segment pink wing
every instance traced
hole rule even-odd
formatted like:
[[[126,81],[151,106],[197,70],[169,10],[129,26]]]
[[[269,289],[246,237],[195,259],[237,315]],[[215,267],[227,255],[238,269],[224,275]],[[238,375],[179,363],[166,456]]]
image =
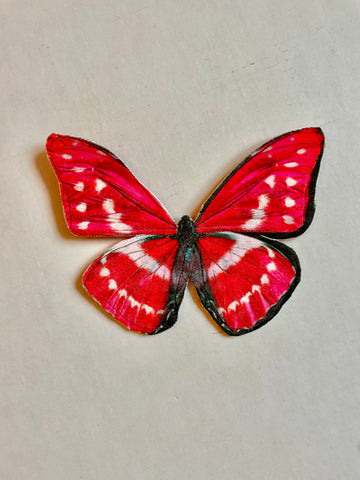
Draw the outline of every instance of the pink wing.
[[[77,138],[53,134],[47,139],[47,152],[59,181],[66,220],[69,228],[73,234],[89,236],[133,236],[139,234],[176,234],[176,227],[173,221],[158,200],[140,183],[123,163],[117,157],[107,150],[93,143]]]
[[[231,335],[240,335],[261,327],[275,315],[294,290],[300,279],[300,266],[296,255],[291,249],[280,243],[273,240],[265,240],[235,233],[228,232],[201,237],[198,244],[204,270],[201,278],[193,274],[192,279],[204,306],[215,320],[225,332]]]
[[[291,132],[274,139],[257,150],[231,172],[203,206],[195,223],[198,233],[210,233],[222,231],[229,231],[253,233],[265,233],[269,236],[286,238],[300,234],[310,225],[314,212],[314,197],[315,185],[324,144],[324,138],[322,132],[319,128],[307,128]]]
[[[130,239],[123,240],[88,267],[83,277],[83,285],[90,295],[119,322],[131,330],[149,334],[161,332],[171,327],[176,322],[178,306],[174,309],[174,305],[172,301],[172,270],[178,246],[177,240],[167,237],[150,237],[141,235]]]

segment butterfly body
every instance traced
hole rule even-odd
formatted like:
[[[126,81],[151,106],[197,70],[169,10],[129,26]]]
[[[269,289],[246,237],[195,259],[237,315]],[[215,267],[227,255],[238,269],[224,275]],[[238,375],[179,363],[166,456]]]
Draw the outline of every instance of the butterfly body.
[[[197,246],[197,241],[200,236],[196,230],[193,220],[188,215],[184,215],[178,223],[176,235],[171,236],[178,242],[176,255],[174,260],[168,299],[166,305],[166,311],[160,322],[159,327],[152,333],[155,334],[170,328],[176,322],[179,308],[181,304],[187,283],[194,275],[198,275],[201,270],[199,262],[199,254]]]
[[[91,296],[122,324],[132,330],[148,334],[156,334],[174,326],[187,283],[191,279],[204,307],[225,333],[238,336],[259,328],[272,318],[291,295],[300,279],[300,264],[294,251],[275,239],[292,237],[300,234],[310,225],[314,212],[315,185],[324,143],[323,134],[319,128],[307,128],[283,135],[262,146],[229,174],[204,204],[195,220],[186,215],[176,224],[155,197],[141,184],[121,161],[106,149],[82,139],[54,134],[49,137],[47,145],[48,154],[59,180],[66,219],[70,230],[76,235],[126,237],[88,267],[83,277],[84,286]]]

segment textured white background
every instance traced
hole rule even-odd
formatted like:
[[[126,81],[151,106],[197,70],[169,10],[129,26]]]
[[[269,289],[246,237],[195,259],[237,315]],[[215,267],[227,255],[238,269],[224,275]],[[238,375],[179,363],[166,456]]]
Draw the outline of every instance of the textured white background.
[[[1,45],[1,210],[0,478],[6,480],[190,479],[303,480],[360,479],[359,348],[359,160],[360,154],[359,67],[360,3],[349,0],[310,1],[160,0],[31,0],[2,0],[0,25]],[[128,332],[113,322],[82,291],[79,280],[86,265],[112,244],[111,240],[79,239],[68,234],[63,217],[57,183],[44,153],[44,140],[52,131],[91,139],[117,153],[166,206],[176,219],[198,207],[214,186],[246,153],[274,136],[304,126],[321,126],[328,141],[318,182],[316,215],[312,226],[304,235],[287,243],[297,251],[303,268],[303,279],[290,301],[269,325],[247,336],[232,339],[219,334],[190,291],[186,293],[177,325],[163,334],[151,338]]]

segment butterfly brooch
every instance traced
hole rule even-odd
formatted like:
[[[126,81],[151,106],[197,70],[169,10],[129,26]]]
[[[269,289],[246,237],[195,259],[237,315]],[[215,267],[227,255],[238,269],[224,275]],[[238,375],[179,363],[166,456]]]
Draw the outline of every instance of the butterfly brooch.
[[[296,254],[291,248],[276,240],[298,236],[307,229],[313,219],[315,186],[324,145],[324,137],[320,128],[304,128],[275,138],[258,149],[236,166],[202,206],[195,221],[186,215],[176,224],[153,194],[140,183],[120,159],[106,149],[83,139],[55,134],[50,135],[47,141],[48,156],[59,181],[65,216],[70,231],[75,235],[99,237],[122,237],[123,239],[89,266],[83,276],[83,284],[88,293],[119,322],[131,330],[148,334],[163,332],[174,325],[187,283],[191,279],[204,307],[225,333],[238,336],[257,329],[269,321],[289,298],[300,280],[300,265]]]

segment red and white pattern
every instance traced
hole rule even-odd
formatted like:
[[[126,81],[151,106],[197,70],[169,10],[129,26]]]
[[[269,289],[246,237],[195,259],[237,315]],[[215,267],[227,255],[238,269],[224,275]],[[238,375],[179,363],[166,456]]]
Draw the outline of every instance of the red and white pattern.
[[[290,288],[297,276],[295,267],[290,260],[266,243],[258,239],[235,233],[229,232],[215,236],[207,236],[200,239],[198,243],[200,252],[208,278],[213,298],[217,304],[218,310],[226,325],[234,332],[247,329],[253,329],[257,323],[265,319],[270,308],[277,304]]]
[[[221,185],[204,205],[195,223],[198,232],[207,233],[230,230],[230,231],[254,233],[293,233],[300,229],[305,223],[313,172],[323,148],[324,139],[320,129],[308,128],[286,134],[268,143],[250,155],[246,161],[231,172]]]
[[[153,333],[159,325],[165,313],[169,294],[171,276],[174,260],[178,245],[176,240],[169,238],[153,238],[145,236],[138,236],[120,242],[89,266],[83,277],[83,284],[88,293],[110,313],[118,321],[131,330],[147,333]]]
[[[192,278],[204,306],[227,334],[240,335],[259,327],[271,319],[289,297],[300,279],[300,267],[295,252],[270,238],[297,236],[309,226],[314,212],[315,182],[324,145],[323,133],[317,128],[306,128],[280,136],[258,149],[232,171],[204,204],[195,222],[185,215],[177,226],[153,194],[142,185],[119,159],[106,149],[82,139],[54,134],[50,135],[47,142],[48,155],[59,181],[66,220],[70,230],[76,235],[122,237],[133,237],[122,241],[94,262],[86,271],[83,277],[84,287],[115,319],[130,329],[145,333],[156,333],[174,325],[188,279]]]
[[[53,134],[47,139],[47,147],[48,155],[58,178],[61,189],[65,215],[69,228],[75,235],[98,236],[132,236],[140,234],[176,234],[176,227],[173,221],[157,199],[140,183],[123,163],[114,155],[105,149],[90,142],[77,138]]]

